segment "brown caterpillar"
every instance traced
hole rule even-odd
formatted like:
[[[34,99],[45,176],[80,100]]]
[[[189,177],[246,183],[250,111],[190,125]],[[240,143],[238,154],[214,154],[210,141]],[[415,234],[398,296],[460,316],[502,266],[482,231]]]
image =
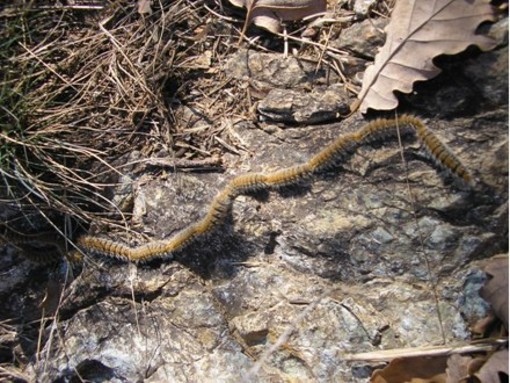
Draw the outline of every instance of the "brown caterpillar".
[[[163,258],[173,252],[176,247],[183,246],[185,241],[189,241],[191,237],[189,232],[190,228],[183,230],[187,233],[179,233],[169,241],[153,241],[138,247],[132,248],[126,245],[108,239],[91,236],[83,236],[79,238],[77,243],[80,248],[85,249],[92,254],[110,257],[126,261],[130,261],[137,262],[142,260],[147,261],[154,258]]]
[[[471,186],[475,186],[475,179],[471,173],[461,162],[448,146],[441,141],[438,137],[419,120],[411,116],[404,116],[409,119],[414,119],[413,123],[416,128],[416,133],[419,139],[424,145],[430,156],[441,166],[447,169],[450,173],[463,180],[467,184]]]
[[[155,241],[136,247],[130,247],[124,244],[107,239],[91,236],[84,236],[78,239],[78,246],[85,251],[105,256],[136,262],[142,262],[157,258],[165,257],[183,249],[195,240],[214,229],[228,217],[234,200],[237,196],[255,191],[267,189],[274,189],[295,184],[336,165],[356,151],[358,147],[383,139],[397,137],[397,126],[401,136],[412,136],[419,139],[436,162],[447,169],[454,175],[470,185],[474,185],[474,179],[468,170],[443,142],[439,140],[417,117],[405,115],[396,119],[378,119],[367,124],[356,132],[341,136],[305,163],[265,174],[261,173],[250,173],[238,176],[231,180],[223,190],[215,197],[206,214],[199,222],[190,225],[172,237],[166,240]]]
[[[233,201],[234,188],[230,184],[220,193],[216,196],[211,204],[208,212],[206,216],[203,221],[203,225],[208,226],[216,224],[225,220],[230,212]]]
[[[318,173],[327,169],[335,166],[347,156],[353,153],[357,149],[358,145],[357,134],[353,133],[342,136],[338,138],[331,144],[310,159],[307,163],[312,173]]]
[[[239,195],[257,191],[265,189],[267,187],[266,180],[266,175],[259,173],[247,173],[249,174],[242,175],[235,177],[226,188],[230,187],[233,195]]]
[[[404,137],[415,134],[416,125],[407,118],[412,116],[403,116],[396,121],[392,119],[377,119],[367,124],[356,133],[356,140],[360,146],[364,144],[369,144],[389,138],[397,137],[398,133],[402,137]],[[396,130],[398,126],[399,131]]]
[[[268,174],[265,181],[268,186],[276,189],[294,184],[301,180],[308,178],[311,174],[310,168],[308,163],[296,166],[276,171]]]
[[[446,144],[445,144],[429,129],[425,125],[421,120],[416,117],[409,115],[404,115],[396,120],[390,119],[378,119],[371,122],[358,131],[358,135],[357,139],[360,144],[369,144],[390,137],[397,137],[397,128],[398,126],[400,136],[404,138],[410,136],[416,137],[424,146],[430,156],[434,159],[437,164],[446,169],[452,174],[461,179],[470,186],[474,186],[474,178],[467,168],[461,162]]]

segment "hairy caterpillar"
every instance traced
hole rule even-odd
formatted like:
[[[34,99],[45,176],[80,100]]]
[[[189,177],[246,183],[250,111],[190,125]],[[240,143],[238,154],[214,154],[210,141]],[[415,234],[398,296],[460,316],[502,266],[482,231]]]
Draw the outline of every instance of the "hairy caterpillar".
[[[310,168],[307,162],[306,164],[296,166],[287,168],[270,173],[266,177],[266,184],[270,187],[276,189],[294,184],[304,179],[308,178],[311,174]]]
[[[407,118],[412,116],[405,116],[400,118],[396,121],[391,119],[377,119],[367,124],[356,133],[356,140],[360,146],[364,144],[369,144],[389,138],[393,138],[398,136],[399,133],[401,137],[405,137],[415,134],[416,125]]]
[[[437,164],[447,169],[451,173],[461,179],[467,184],[471,186],[475,186],[475,181],[473,176],[471,173],[462,163],[446,144],[445,144],[429,129],[420,121],[421,123],[416,125],[416,133],[421,142],[423,143],[431,157],[435,160]]]
[[[239,195],[266,189],[274,189],[295,184],[336,165],[356,151],[360,146],[400,135],[405,137],[412,136],[420,141],[434,160],[453,174],[470,185],[474,185],[474,178],[468,170],[446,145],[437,138],[417,117],[407,115],[394,119],[380,119],[372,121],[354,133],[349,133],[341,136],[305,163],[268,173],[250,173],[238,176],[231,180],[227,185],[214,199],[204,217],[199,221],[190,225],[172,237],[166,240],[155,241],[136,247],[130,247],[124,244],[107,239],[91,236],[84,236],[78,239],[78,246],[85,251],[96,254],[136,262],[142,262],[170,255],[183,249],[196,239],[211,231],[228,217],[234,200]]]
[[[358,147],[357,133],[353,134],[347,134],[338,138],[331,144],[310,159],[307,164],[313,173],[317,173],[326,170],[335,166],[347,156],[353,153]]]
[[[433,158],[438,165],[446,169],[452,174],[461,179],[469,185],[474,186],[474,179],[471,173],[461,162],[448,146],[441,141],[421,120],[416,117],[409,115],[404,115],[396,120],[388,119],[378,119],[371,122],[359,130],[357,139],[360,144],[369,144],[390,137],[397,137],[397,134],[404,138],[413,136],[419,140],[424,146],[429,155]],[[396,126],[399,130],[398,134]]]
[[[238,176],[233,179],[226,188],[231,188],[233,196],[238,195],[244,194],[261,190],[265,189],[267,187],[266,180],[266,175],[259,173],[250,173]]]

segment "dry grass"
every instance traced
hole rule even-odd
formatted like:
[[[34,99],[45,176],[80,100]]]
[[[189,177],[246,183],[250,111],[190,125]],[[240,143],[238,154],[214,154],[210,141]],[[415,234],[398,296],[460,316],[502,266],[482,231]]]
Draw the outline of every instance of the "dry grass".
[[[2,100],[0,116],[0,169],[2,180],[2,198],[10,204],[16,204],[21,211],[49,211],[77,218],[83,222],[118,222],[127,218],[105,197],[105,192],[116,185],[120,175],[126,172],[131,153],[138,151],[137,162],[165,160],[165,164],[180,164],[179,158],[200,166],[202,160],[208,162],[221,145],[213,136],[218,134],[217,124],[210,130],[194,132],[175,120],[171,111],[174,104],[201,105],[201,110],[207,110],[209,121],[219,121],[219,117],[238,112],[239,104],[226,105],[220,101],[223,75],[213,68],[231,48],[232,26],[221,19],[212,21],[210,12],[202,2],[155,2],[152,15],[139,15],[133,2],[97,3],[89,8],[50,8],[34,3],[5,8],[0,15],[6,22],[1,31],[2,50],[1,63],[6,70],[2,75],[0,93]]]

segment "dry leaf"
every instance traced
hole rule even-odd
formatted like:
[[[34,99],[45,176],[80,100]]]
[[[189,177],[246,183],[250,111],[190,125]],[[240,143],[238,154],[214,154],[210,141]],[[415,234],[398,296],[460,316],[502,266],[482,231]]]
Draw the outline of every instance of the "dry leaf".
[[[452,354],[448,359],[447,364],[448,366],[446,371],[447,373],[447,378],[446,383],[458,383],[463,379],[469,376],[468,372],[468,368],[469,364],[472,360],[472,357],[466,356],[462,356],[458,354]]]
[[[266,29],[273,33],[279,33],[281,26],[280,21],[300,20],[307,16],[317,14],[326,11],[327,4],[327,0],[236,0],[228,0],[234,5],[240,7],[247,7],[247,12],[245,24],[242,33],[243,34],[248,26],[252,23],[258,26]]]
[[[275,34],[280,32],[281,26],[280,19],[276,18],[274,14],[270,9],[264,8],[258,8],[253,10],[250,16],[250,20],[247,20],[246,28],[243,31],[244,34],[245,30],[252,22],[259,27],[263,28]]]
[[[499,254],[489,259],[486,264],[484,271],[488,274],[492,276],[481,289],[480,294],[482,297],[490,303],[496,315],[503,323],[506,329],[508,330],[508,317],[509,313],[508,298],[508,254]]]
[[[474,376],[481,368],[487,361],[489,357],[486,353],[482,355],[478,355],[472,359],[468,366],[468,375],[470,376]]]
[[[500,383],[505,380],[500,380],[500,374],[506,374],[506,381],[508,381],[509,369],[509,364],[508,362],[509,354],[507,349],[498,351],[491,356],[475,376],[479,378],[481,382],[486,383]]]
[[[490,331],[493,326],[492,326],[497,319],[494,314],[495,313],[489,312],[487,316],[479,320],[472,326],[471,327],[471,331],[473,335],[474,338],[481,338],[485,336],[488,336],[488,332]]]
[[[411,92],[414,81],[427,80],[436,76],[441,70],[432,63],[433,58],[442,54],[455,54],[464,50],[470,45],[476,44],[483,50],[489,50],[495,47],[495,42],[487,37],[475,34],[476,29],[483,21],[494,20],[493,10],[488,0],[397,0],[390,22],[386,28],[386,42],[376,56],[374,65],[368,67],[365,72],[362,87],[357,100],[350,108],[354,111],[359,105],[363,114],[370,108],[381,110],[394,109],[399,103],[392,91],[396,90],[406,93]]]
[[[416,383],[420,382],[435,383],[446,383],[446,377],[445,371],[447,366],[446,361],[446,355],[439,357],[427,357],[405,358],[400,358],[392,360],[384,369],[374,371],[371,378],[371,383],[398,383],[411,382]]]

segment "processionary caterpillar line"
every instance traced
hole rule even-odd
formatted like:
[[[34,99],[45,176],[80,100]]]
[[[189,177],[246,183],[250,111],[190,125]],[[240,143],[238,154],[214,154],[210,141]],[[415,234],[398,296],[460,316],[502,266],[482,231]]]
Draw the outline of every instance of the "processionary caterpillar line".
[[[199,221],[188,226],[171,238],[152,242],[136,247],[131,247],[125,244],[96,236],[83,236],[79,238],[77,244],[83,251],[103,256],[112,257],[133,262],[143,262],[168,256],[183,249],[196,239],[211,231],[228,217],[235,198],[240,195],[261,190],[272,190],[295,184],[300,181],[311,177],[337,165],[355,152],[361,146],[381,140],[397,137],[398,133],[402,137],[413,137],[421,142],[431,157],[442,167],[471,186],[474,186],[474,179],[470,172],[444,143],[439,140],[424,124],[420,119],[410,115],[404,115],[395,119],[377,119],[367,124],[356,132],[342,135],[304,164],[286,168],[269,173],[250,173],[238,176],[231,180],[223,190],[214,198],[204,218]]]

